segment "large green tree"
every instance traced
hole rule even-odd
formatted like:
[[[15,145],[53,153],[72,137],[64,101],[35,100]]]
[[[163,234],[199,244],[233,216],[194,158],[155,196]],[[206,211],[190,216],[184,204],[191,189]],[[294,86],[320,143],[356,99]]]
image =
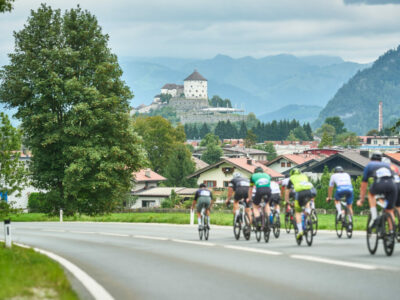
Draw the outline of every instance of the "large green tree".
[[[12,126],[7,115],[2,112],[0,114],[0,192],[9,196],[15,193],[20,194],[23,187],[26,182],[27,174],[24,162],[19,160],[19,151],[21,147],[21,132]]]
[[[6,12],[10,12],[13,8],[12,3],[16,0],[0,0],[0,13]]]
[[[0,100],[17,109],[16,117],[21,120],[27,145],[32,152],[33,156],[31,165],[33,184],[37,187],[48,191],[48,201],[53,212],[62,207],[68,213],[80,212],[92,214],[112,211],[127,194],[131,186],[131,174],[143,166],[144,152],[139,145],[139,138],[134,132],[130,122],[128,100],[133,97],[129,89],[121,79],[122,71],[115,56],[108,47],[108,36],[102,33],[95,16],[80,8],[68,10],[64,14],[43,4],[37,11],[32,11],[27,23],[21,31],[14,33],[15,41],[15,52],[9,55],[11,63],[3,68],[1,75]]]
[[[177,126],[176,128],[172,126],[171,122],[160,116],[147,117],[145,116],[139,116],[134,119],[133,124],[138,133],[143,139],[143,144],[148,156],[151,168],[156,172],[165,175],[166,167],[174,150],[175,145],[179,143],[183,144],[186,140],[186,136],[182,125]]]
[[[189,149],[184,144],[180,143],[175,145],[172,153],[166,166],[165,170],[164,175],[167,179],[166,185],[173,186],[194,187],[196,183],[196,179],[193,178],[189,179],[185,178],[189,175],[195,172],[195,164],[192,159],[192,155]]]

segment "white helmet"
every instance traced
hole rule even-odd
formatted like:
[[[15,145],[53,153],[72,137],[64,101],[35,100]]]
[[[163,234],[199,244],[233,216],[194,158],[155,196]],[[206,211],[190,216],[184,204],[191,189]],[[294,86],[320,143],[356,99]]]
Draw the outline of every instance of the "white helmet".
[[[240,172],[236,172],[233,174],[233,178],[238,178],[242,176]]]
[[[391,160],[389,158],[385,157],[383,157],[381,161],[383,163],[391,164]]]

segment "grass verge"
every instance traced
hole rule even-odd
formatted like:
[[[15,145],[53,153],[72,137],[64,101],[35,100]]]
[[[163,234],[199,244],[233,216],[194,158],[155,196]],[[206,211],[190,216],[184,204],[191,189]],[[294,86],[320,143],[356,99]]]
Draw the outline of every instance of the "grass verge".
[[[49,258],[41,254],[36,252],[32,249],[26,249],[13,245],[11,249],[4,247],[4,243],[0,243],[0,280],[1,284],[0,293],[0,299],[16,299],[20,300],[29,299],[61,299],[70,300],[79,299],[76,294],[72,289],[61,266]]]
[[[100,216],[88,216],[84,215],[69,217],[64,217],[64,221],[80,221],[103,222],[120,222],[143,223],[159,223],[182,224],[189,224],[190,216],[186,213],[153,213],[149,212],[143,213],[116,213]],[[47,221],[59,221],[59,217],[54,217],[38,213],[29,213],[27,214],[22,214],[16,215],[11,218],[13,222],[24,222]],[[211,223],[217,225],[232,225],[233,215],[229,213],[213,212],[211,214]],[[335,230],[334,215],[318,215],[319,222],[318,229],[325,230]],[[367,220],[367,216],[354,216],[354,230],[365,230]],[[285,216],[281,215],[281,222],[283,228],[284,217]],[[195,218],[196,223],[197,218]]]

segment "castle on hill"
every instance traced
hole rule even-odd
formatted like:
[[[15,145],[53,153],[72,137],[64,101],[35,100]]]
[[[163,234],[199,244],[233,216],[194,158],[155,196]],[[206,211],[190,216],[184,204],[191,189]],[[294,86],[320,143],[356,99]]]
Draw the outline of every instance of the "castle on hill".
[[[132,112],[135,113],[147,113],[152,110],[159,109],[166,106],[174,108],[177,112],[177,116],[182,124],[189,123],[216,123],[220,121],[226,121],[235,122],[243,120],[244,118],[242,109],[231,108],[227,107],[210,107],[208,99],[208,81],[196,69],[195,71],[184,80],[184,85],[178,85],[174,83],[166,83],[161,89],[161,93],[154,98],[153,103],[148,106],[141,105]],[[168,94],[170,99],[167,102],[163,101]]]

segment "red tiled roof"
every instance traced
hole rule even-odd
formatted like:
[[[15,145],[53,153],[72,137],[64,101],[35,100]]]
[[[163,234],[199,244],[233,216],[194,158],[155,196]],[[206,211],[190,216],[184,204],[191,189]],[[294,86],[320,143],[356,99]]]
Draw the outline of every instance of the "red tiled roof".
[[[287,154],[282,156],[286,157],[289,161],[290,160],[299,165],[305,163],[305,162],[310,160],[319,158],[319,156],[310,154]]]
[[[383,155],[389,157],[392,161],[393,162],[399,164],[400,162],[400,153],[386,153]]]
[[[150,169],[143,169],[141,170],[133,173],[134,179],[137,182],[160,181],[164,181],[167,180],[166,178],[153,171]]]
[[[225,160],[251,173],[254,173],[255,168],[257,167],[261,167],[264,171],[264,172],[268,174],[272,177],[274,178],[279,177],[285,177],[282,174],[269,168],[262,164],[258,162],[252,161],[252,165],[248,164],[247,160],[249,159],[245,158],[225,158]]]

